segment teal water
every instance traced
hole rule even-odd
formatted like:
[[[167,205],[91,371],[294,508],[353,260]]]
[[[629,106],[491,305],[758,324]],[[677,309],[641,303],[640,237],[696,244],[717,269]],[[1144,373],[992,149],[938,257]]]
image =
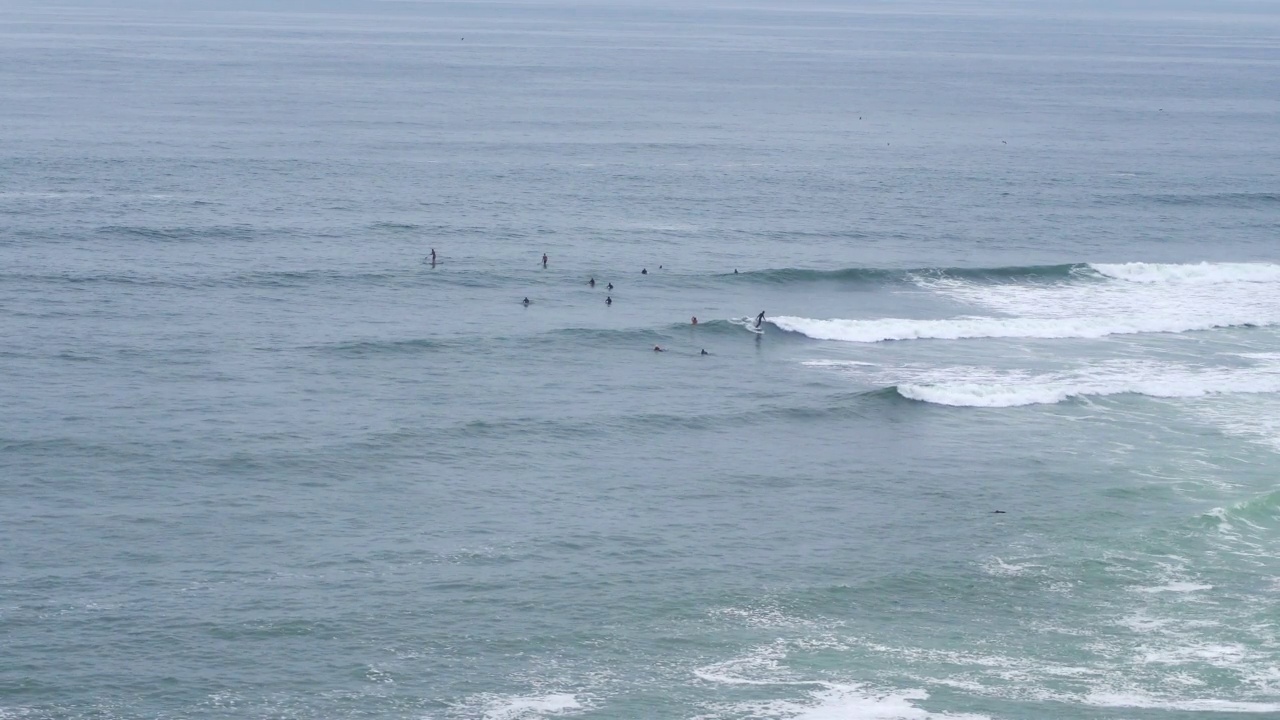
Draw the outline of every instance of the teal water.
[[[536,718],[1141,720],[1280,715],[1280,485],[1280,133],[1280,12],[1265,3],[1049,6],[1027,3],[401,3],[351,0],[321,3],[9,3],[0,14],[0,718]]]

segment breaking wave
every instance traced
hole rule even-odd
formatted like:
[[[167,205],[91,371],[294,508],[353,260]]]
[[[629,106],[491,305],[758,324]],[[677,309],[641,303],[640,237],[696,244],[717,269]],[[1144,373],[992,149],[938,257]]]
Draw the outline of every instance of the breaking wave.
[[[1040,404],[1055,404],[1079,398],[1133,394],[1161,398],[1190,398],[1224,394],[1259,394],[1280,393],[1280,367],[1272,366],[1257,368],[1218,368],[1206,370],[1194,370],[1152,363],[1113,363],[1102,366],[1101,371],[1033,376],[1012,375],[991,381],[989,372],[959,369],[950,380],[899,383],[894,388],[903,398],[940,405],[967,407],[1011,407]]]
[[[1080,318],[1021,318],[967,317],[938,320],[926,320],[891,318],[866,320],[832,319],[826,320],[787,316],[777,316],[768,321],[785,331],[798,333],[814,339],[861,343],[872,343],[896,340],[1003,338],[1058,339],[1075,338],[1096,338],[1120,334],[1155,333],[1176,333],[1228,327],[1265,326],[1280,323],[1280,317],[1226,317],[1219,319],[1185,319],[1180,317]]]
[[[1182,283],[1209,284],[1239,282],[1280,282],[1280,264],[1262,263],[1220,263],[1168,264],[1135,262],[1122,264],[1094,264],[1089,266],[1096,272],[1107,278],[1140,283]]]
[[[1280,264],[1259,262],[1185,263],[1164,263],[1130,262],[1126,263],[1077,263],[1042,265],[994,267],[932,267],[901,269],[856,267],[829,270],[794,268],[765,269],[718,275],[723,278],[773,284],[816,282],[838,282],[870,284],[913,283],[930,279],[945,279],[1007,283],[1017,281],[1115,280],[1142,283],[1187,283],[1204,284],[1238,282],[1280,282]]]
[[[723,274],[718,277],[772,284],[781,284],[815,282],[839,282],[872,284],[909,283],[926,277],[945,277],[959,279],[1007,281],[1021,279],[1062,280],[1078,275],[1090,275],[1089,266],[1080,264],[1062,264],[1037,266],[1018,266],[987,268],[964,268],[960,267],[899,269],[853,267],[831,270],[792,268],[769,269]]]

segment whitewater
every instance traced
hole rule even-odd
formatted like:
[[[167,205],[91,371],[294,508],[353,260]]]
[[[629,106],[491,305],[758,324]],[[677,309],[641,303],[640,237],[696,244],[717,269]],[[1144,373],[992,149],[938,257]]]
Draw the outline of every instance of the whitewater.
[[[1083,339],[1138,333],[1177,333],[1236,327],[1265,327],[1280,323],[1280,265],[1260,263],[1138,264],[1072,266],[1107,279],[1097,283],[1087,272],[1073,272],[1066,280],[1030,278],[1030,282],[1004,281],[977,281],[954,277],[945,270],[916,274],[916,285],[1005,315],[995,317],[965,316],[942,319],[877,318],[869,319],[815,319],[784,314],[769,318],[778,329],[821,340],[868,343],[896,340],[1004,338]],[[1007,278],[1009,274],[995,269],[988,274]]]

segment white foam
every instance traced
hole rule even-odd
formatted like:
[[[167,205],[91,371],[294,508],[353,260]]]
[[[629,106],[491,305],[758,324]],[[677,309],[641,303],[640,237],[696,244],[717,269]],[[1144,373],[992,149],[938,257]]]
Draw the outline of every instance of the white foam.
[[[1280,398],[1242,398],[1234,402],[1223,402],[1197,407],[1197,415],[1229,434],[1241,437],[1276,451],[1280,450]],[[1268,358],[1274,362],[1280,361],[1280,357]]]
[[[811,367],[833,368],[856,367],[878,367],[877,363],[847,360],[811,360],[800,363],[804,366]]]
[[[1186,593],[1203,591],[1212,589],[1214,587],[1209,584],[1186,582],[1172,582],[1163,585],[1150,587],[1137,588],[1136,592],[1155,593]]]
[[[815,685],[814,681],[798,680],[788,675],[780,662],[787,654],[781,641],[772,645],[756,649],[745,656],[694,669],[693,674],[700,679],[711,683],[734,685]]]
[[[798,617],[790,614],[780,607],[773,604],[763,604],[758,606],[746,607],[730,607],[712,610],[709,614],[714,617],[727,618],[753,627],[768,628],[815,628],[820,626],[819,621]]]
[[[1103,278],[1090,281],[1040,282],[988,282],[933,275],[914,277],[920,287],[982,309],[973,315],[930,319],[888,318],[858,319],[818,319],[784,314],[769,320],[781,329],[817,339],[859,343],[927,339],[951,340],[993,338],[1084,339],[1144,333],[1177,333],[1243,326],[1271,326],[1280,324],[1280,264],[1248,263],[1206,263],[1182,265],[1130,263],[1090,266]]]
[[[1135,262],[1119,264],[1090,264],[1091,268],[1100,274],[1110,278],[1139,283],[1164,283],[1209,284],[1240,282],[1280,282],[1280,264],[1262,263],[1217,263],[1171,264]]]
[[[569,713],[583,707],[574,694],[560,693],[534,697],[511,697],[495,698],[489,702],[484,714],[485,720],[522,720]]]
[[[763,327],[757,328],[754,323],[755,319],[754,317],[745,317],[741,318],[730,318],[728,322],[743,328],[757,335],[762,335],[764,331]]]
[[[817,321],[802,319],[795,331],[830,339],[860,342],[894,339],[936,338],[941,339],[986,338],[1087,338],[1144,333],[1178,333],[1248,325],[1265,326],[1280,324],[1280,265],[1246,264],[1159,265],[1135,263],[1123,265],[1097,265],[1092,268],[1103,276],[1101,281],[1033,282],[979,282],[942,276],[916,278],[917,285],[997,315],[926,320],[897,319]]]
[[[1280,393],[1280,365],[1244,368],[1225,367],[1201,369],[1163,363],[1131,361],[1114,361],[1069,372],[1037,375],[1013,372],[1003,373],[987,368],[953,368],[921,374],[896,385],[898,393],[908,399],[942,405],[965,407],[1012,407],[1039,404],[1054,404],[1075,398],[1136,394],[1161,398],[1190,398],[1228,394],[1261,394]]]
[[[864,320],[842,319],[815,319],[791,316],[776,316],[769,321],[782,330],[799,333],[814,339],[861,343],[929,339],[948,340],[998,338],[1061,339],[1090,339],[1115,335],[1149,333],[1178,333],[1248,325],[1265,326],[1280,324],[1280,312],[1272,308],[1269,312],[1203,317],[1174,314],[1144,317],[1140,316],[1041,318],[1027,317],[966,317],[930,320],[893,318]]]
[[[1213,644],[1209,643],[1186,647],[1167,648],[1147,651],[1141,660],[1145,663],[1175,665],[1193,663],[1202,663],[1230,669],[1239,668],[1250,655],[1249,651],[1240,644]]]
[[[1085,699],[1085,703],[1097,706],[1142,708],[1196,712],[1270,713],[1280,712],[1280,703],[1238,701],[1211,699],[1193,699],[1181,700],[1157,698],[1146,694],[1134,691],[1121,692],[1109,691],[1091,693]]]
[[[794,720],[987,720],[987,716],[975,714],[953,714],[930,712],[918,707],[914,703],[928,698],[926,691],[915,689],[886,692],[877,692],[860,685],[825,683],[823,688],[798,701],[784,700],[738,703],[729,708],[734,714],[760,718],[776,718]]]
[[[1034,568],[1039,568],[1044,566],[1028,563],[1021,564],[1007,563],[999,557],[992,556],[987,562],[983,563],[982,567],[985,572],[990,575],[1001,576],[1021,576],[1027,574],[1028,571]]]

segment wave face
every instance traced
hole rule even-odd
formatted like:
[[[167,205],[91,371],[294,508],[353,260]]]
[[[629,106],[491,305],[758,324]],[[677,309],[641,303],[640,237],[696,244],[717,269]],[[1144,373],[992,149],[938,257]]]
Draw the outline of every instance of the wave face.
[[[1043,339],[1090,338],[1145,333],[1179,333],[1231,327],[1280,325],[1280,265],[1260,263],[1204,263],[1187,265],[1131,263],[1067,266],[1072,269],[1054,282],[984,282],[944,275],[916,276],[916,285],[981,310],[984,314],[938,319],[879,318],[875,319],[819,319],[785,315],[770,319],[780,329],[816,339],[860,343],[922,339],[1022,338]]]
[[[821,270],[794,268],[766,269],[732,274],[722,274],[718,277],[773,284],[782,284],[816,282],[839,282],[857,284],[913,283],[922,278],[945,278],[1005,281],[1021,279],[1032,280],[1066,279],[1078,274],[1089,274],[1089,266],[1078,264],[995,267],[989,268],[971,268],[959,267],[899,269],[854,267],[831,270]]]

